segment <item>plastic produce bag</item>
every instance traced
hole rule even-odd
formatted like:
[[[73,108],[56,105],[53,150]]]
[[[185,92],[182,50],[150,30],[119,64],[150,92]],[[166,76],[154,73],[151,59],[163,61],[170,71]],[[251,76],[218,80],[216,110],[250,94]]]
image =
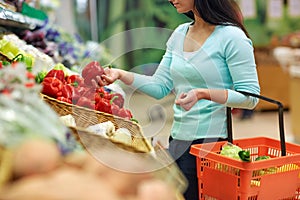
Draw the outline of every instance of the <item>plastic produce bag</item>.
[[[56,141],[63,150],[71,150],[75,148],[77,144],[70,135],[67,128],[59,119],[58,115],[41,99],[39,95],[41,87],[38,85],[34,85],[31,87],[26,87],[25,83],[29,80],[25,77],[26,71],[26,67],[20,64],[13,67],[6,67],[0,70],[0,80],[1,78],[0,87],[0,145],[6,147],[14,146],[17,145],[28,137],[40,137]]]

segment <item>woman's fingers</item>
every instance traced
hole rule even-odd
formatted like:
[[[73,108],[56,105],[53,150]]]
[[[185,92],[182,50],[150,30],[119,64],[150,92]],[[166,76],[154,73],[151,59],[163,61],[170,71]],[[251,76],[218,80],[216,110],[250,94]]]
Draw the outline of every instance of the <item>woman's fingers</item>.
[[[96,76],[96,80],[94,79],[91,80],[92,86],[95,88],[101,87],[107,85],[105,80],[102,80],[100,76]]]
[[[183,103],[183,99],[187,97],[187,94],[185,93],[181,93],[177,99],[176,98],[175,102],[177,105]]]
[[[111,70],[112,69],[106,68],[105,69],[105,70],[104,74],[97,76],[96,75],[96,79],[92,80],[92,83],[94,87],[99,87],[100,85],[100,87],[114,83],[118,78],[116,77],[118,77],[116,72]]]
[[[179,105],[180,106],[186,110],[190,110],[197,101],[196,96],[195,98],[194,93],[188,92],[190,93],[184,93],[180,94],[178,98],[176,99],[175,104]]]
[[[105,80],[101,78],[103,77],[100,76],[96,76],[96,78],[98,85],[102,86],[107,85]]]

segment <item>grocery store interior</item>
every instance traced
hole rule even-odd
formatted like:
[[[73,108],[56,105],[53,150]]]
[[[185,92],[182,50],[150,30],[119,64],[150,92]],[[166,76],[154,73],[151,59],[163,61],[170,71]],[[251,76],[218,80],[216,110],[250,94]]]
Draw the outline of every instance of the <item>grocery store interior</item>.
[[[183,195],[188,185],[187,180],[167,151],[173,119],[173,106],[175,99],[173,93],[159,100],[150,97],[119,81],[108,86],[95,89],[91,79],[105,67],[116,68],[147,75],[153,75],[164,53],[169,36],[177,26],[190,20],[185,14],[178,14],[168,0],[0,0],[0,182],[0,200],[49,200],[67,199],[90,200],[99,199],[122,200],[185,200]],[[209,159],[197,162],[199,183],[199,194],[202,200],[235,200],[240,199],[293,200],[300,199],[300,0],[235,0],[242,14],[244,25],[248,32],[253,45],[261,98],[253,110],[231,108],[233,139],[235,145],[245,144],[251,155],[251,162],[264,153],[269,155],[265,165],[250,162],[249,166],[242,160],[217,161],[221,148],[217,142],[208,154],[205,148],[199,150],[197,157],[206,152]],[[251,172],[246,181],[242,176],[244,168]],[[205,176],[209,176],[218,186],[214,186]],[[221,185],[229,185],[231,192]],[[250,186],[244,192],[245,182]],[[230,181],[234,182],[238,185],[231,186]],[[112,104],[117,105],[114,112]],[[269,190],[273,187],[279,191]]]

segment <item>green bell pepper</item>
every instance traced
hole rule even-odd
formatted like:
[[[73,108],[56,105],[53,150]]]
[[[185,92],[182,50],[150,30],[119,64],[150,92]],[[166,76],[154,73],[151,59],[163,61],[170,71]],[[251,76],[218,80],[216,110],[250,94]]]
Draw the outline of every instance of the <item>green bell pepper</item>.
[[[251,161],[250,158],[250,151],[242,150],[243,151],[239,151],[238,154],[241,160],[244,161],[248,162]]]

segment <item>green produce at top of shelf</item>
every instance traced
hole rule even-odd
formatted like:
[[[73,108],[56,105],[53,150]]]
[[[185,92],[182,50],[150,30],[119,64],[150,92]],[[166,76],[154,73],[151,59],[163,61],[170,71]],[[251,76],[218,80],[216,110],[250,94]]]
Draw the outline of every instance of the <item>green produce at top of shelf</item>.
[[[31,71],[31,68],[33,64],[34,58],[31,56],[27,54],[26,56],[24,53],[21,53],[17,55],[12,59],[12,62],[21,62],[25,64],[26,65],[28,70]]]
[[[34,61],[34,57],[29,54],[26,53],[19,49],[18,46],[11,42],[4,39],[3,39],[1,40],[0,41],[0,53],[6,57],[12,62],[23,62],[27,67],[30,70],[33,65]]]
[[[0,50],[1,54],[7,57],[7,58],[11,60],[16,56],[21,53],[22,53],[18,47],[14,44],[11,42],[4,39],[0,40]]]

